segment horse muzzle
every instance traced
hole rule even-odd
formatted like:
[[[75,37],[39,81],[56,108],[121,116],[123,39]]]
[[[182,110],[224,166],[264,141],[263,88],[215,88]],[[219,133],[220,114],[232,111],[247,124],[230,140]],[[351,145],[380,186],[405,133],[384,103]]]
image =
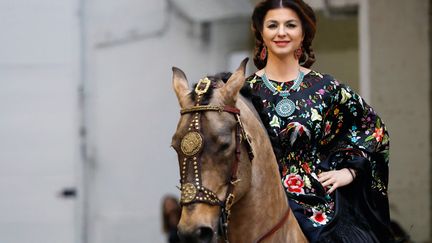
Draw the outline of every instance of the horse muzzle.
[[[216,241],[216,234],[211,227],[202,226],[197,228],[190,231],[184,231],[180,229],[178,231],[178,235],[182,243],[215,243]]]
[[[181,217],[178,226],[178,235],[182,242],[187,243],[217,243],[217,228],[218,224],[219,212],[220,208],[201,203],[192,204],[183,206],[182,211]]]

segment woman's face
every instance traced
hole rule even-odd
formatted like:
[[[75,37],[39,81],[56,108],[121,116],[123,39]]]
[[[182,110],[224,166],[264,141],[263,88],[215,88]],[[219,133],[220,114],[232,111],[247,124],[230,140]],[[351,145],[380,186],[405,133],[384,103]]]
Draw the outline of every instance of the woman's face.
[[[297,13],[289,8],[276,8],[268,11],[264,19],[262,35],[264,42],[267,47],[268,55],[273,55],[281,57],[288,55],[294,55],[294,51],[300,47],[304,37],[300,18],[298,17]]]

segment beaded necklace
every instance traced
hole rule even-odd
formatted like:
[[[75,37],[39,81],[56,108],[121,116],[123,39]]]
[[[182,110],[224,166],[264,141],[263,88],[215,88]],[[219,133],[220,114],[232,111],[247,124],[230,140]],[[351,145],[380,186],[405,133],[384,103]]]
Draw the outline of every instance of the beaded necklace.
[[[288,90],[282,91],[278,91],[274,86],[269,80],[267,77],[265,71],[262,77],[263,82],[268,89],[273,92],[273,95],[278,94],[283,98],[277,103],[276,108],[276,112],[279,116],[283,117],[287,117],[293,114],[293,113],[295,109],[295,105],[293,101],[287,98],[290,96],[290,91],[293,90],[297,90],[303,80],[304,74],[300,69],[299,73],[293,84]]]

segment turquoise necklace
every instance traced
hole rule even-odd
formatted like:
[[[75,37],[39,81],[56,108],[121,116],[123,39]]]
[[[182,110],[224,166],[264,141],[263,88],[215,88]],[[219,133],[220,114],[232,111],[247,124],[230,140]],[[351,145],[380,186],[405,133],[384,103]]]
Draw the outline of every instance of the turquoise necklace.
[[[266,75],[265,70],[262,76],[262,78],[263,82],[268,89],[273,92],[273,96],[274,95],[278,93],[282,98],[277,104],[276,107],[276,112],[279,116],[283,117],[287,117],[293,114],[295,110],[295,105],[293,101],[287,98],[290,96],[290,91],[293,90],[297,90],[303,80],[304,74],[303,72],[299,70],[299,73],[293,84],[288,90],[282,91],[278,91],[274,86],[269,80]]]

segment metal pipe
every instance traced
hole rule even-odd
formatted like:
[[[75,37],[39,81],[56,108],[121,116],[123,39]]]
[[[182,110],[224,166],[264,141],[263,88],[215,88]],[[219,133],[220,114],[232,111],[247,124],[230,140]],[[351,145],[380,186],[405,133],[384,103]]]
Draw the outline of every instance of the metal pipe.
[[[80,159],[76,173],[78,193],[76,205],[76,227],[77,243],[88,243],[89,241],[88,233],[89,223],[89,213],[88,190],[88,170],[87,170],[89,162],[87,133],[88,129],[87,93],[88,89],[87,60],[87,43],[86,41],[87,37],[86,33],[87,29],[86,7],[85,0],[79,0],[79,19],[80,41],[79,74],[78,95],[79,130],[79,145]]]

